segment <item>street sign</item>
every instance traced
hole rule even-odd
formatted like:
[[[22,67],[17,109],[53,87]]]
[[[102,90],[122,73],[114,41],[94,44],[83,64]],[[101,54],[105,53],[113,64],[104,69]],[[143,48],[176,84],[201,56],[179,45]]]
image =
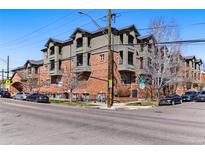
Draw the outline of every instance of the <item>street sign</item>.
[[[139,81],[138,79],[139,84],[144,84],[145,82],[145,80],[143,76],[140,76]]]
[[[112,88],[112,80],[109,80],[109,88]]]
[[[6,86],[10,86],[10,80],[8,78],[6,81]]]
[[[145,84],[144,83],[140,83],[139,85],[140,89],[144,89],[145,88]]]

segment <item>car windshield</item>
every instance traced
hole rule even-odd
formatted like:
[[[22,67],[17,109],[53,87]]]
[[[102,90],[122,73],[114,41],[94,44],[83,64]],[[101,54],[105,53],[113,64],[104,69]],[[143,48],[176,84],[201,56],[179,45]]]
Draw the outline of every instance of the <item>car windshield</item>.
[[[185,92],[185,95],[189,95],[194,94],[194,92]]]
[[[164,98],[170,98],[176,96],[174,95],[169,95]]]
[[[205,91],[202,91],[201,94],[205,95]]]

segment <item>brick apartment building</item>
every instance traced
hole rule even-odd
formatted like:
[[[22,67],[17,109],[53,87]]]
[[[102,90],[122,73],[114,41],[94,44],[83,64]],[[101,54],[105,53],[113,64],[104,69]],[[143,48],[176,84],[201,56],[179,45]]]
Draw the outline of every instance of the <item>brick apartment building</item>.
[[[72,34],[68,40],[63,41],[51,38],[46,42],[45,47],[42,51],[43,55],[43,60],[36,61],[34,60],[28,60],[24,66],[14,69],[13,71],[11,92],[23,91],[28,92],[38,92],[45,93],[54,97],[64,97],[69,98],[70,90],[76,98],[87,98],[91,99],[100,98],[105,98],[107,93],[108,65],[108,56],[107,35],[101,31],[89,32],[78,27]],[[137,98],[146,98],[152,96],[152,82],[148,82],[152,75],[148,70],[152,63],[156,47],[154,42],[156,41],[152,35],[141,36],[133,24],[131,26],[120,29],[112,28],[112,50],[114,53],[114,86],[115,84],[114,90],[116,98],[124,96],[123,97],[136,99]],[[138,84],[138,77],[143,75],[147,82],[145,89],[141,90]],[[103,32],[107,32],[106,27]],[[201,60],[197,63],[197,64],[201,64]],[[198,70],[198,65],[196,67]]]
[[[182,75],[181,81],[177,83],[173,86],[172,84],[172,87],[174,90],[175,89],[176,93],[180,94],[180,95],[184,93],[186,91],[199,91],[203,89],[204,81],[203,73],[204,74],[201,70],[202,60],[200,59],[198,59],[194,56],[184,56],[186,57],[182,57],[181,61],[182,61],[181,69]],[[174,88],[173,87],[175,86],[175,88]]]

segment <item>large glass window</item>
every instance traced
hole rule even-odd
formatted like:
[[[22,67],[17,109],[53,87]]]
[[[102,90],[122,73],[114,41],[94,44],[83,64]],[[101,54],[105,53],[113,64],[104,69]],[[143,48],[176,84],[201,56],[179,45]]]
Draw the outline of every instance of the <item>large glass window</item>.
[[[152,63],[152,60],[149,56],[147,59],[147,63],[148,67],[151,67]]]
[[[143,64],[144,66],[143,61],[144,61],[142,56],[141,58],[140,56],[140,69],[143,69]]]
[[[55,66],[55,61],[54,60],[50,60],[50,70],[54,70]]]
[[[123,51],[119,51],[119,64],[123,64]]]
[[[82,66],[83,64],[83,53],[79,54],[77,54],[77,66]]]
[[[28,73],[30,76],[31,72],[31,67],[28,67]]]
[[[62,62],[63,61],[59,60],[59,70],[63,69],[62,68]]]
[[[120,35],[120,40],[123,45],[123,34]]]
[[[87,58],[87,65],[90,66],[91,64],[90,60],[91,56],[91,53],[88,53]]]
[[[134,53],[130,52],[128,52],[128,63],[129,65],[133,65],[134,64],[133,61],[133,57]]]
[[[133,44],[134,42],[134,37],[131,35],[129,35],[128,38],[128,44]]]
[[[83,45],[83,38],[79,38],[75,41],[77,41],[77,48],[84,46]]]
[[[38,67],[35,67],[35,74],[38,74]]]
[[[54,46],[53,46],[51,47],[50,48],[50,55],[54,55]]]

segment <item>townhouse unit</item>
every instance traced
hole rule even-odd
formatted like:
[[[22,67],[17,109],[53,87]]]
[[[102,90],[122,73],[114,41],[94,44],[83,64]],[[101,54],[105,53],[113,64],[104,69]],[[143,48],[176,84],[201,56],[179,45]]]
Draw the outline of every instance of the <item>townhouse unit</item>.
[[[200,59],[198,59],[194,56],[185,56],[181,58],[182,64],[180,70],[180,71],[182,75],[181,81],[177,83],[178,85],[177,89],[176,90],[178,94],[182,94],[186,91],[198,91],[202,90],[204,84],[203,77],[203,72],[201,70],[202,60]]]

